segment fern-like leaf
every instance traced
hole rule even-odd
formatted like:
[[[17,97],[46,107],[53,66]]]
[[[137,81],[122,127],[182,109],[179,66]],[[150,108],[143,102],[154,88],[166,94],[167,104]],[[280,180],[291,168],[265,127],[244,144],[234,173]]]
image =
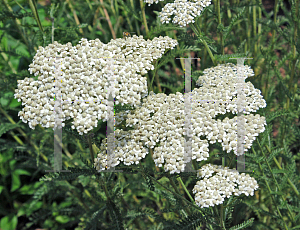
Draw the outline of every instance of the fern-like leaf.
[[[19,122],[15,124],[7,123],[1,124],[0,131],[0,137],[4,134],[11,130],[16,128],[21,126],[20,125],[21,119]]]
[[[247,56],[243,53],[238,53],[236,54],[231,54],[219,55],[215,55],[215,60],[218,61],[227,61],[231,59],[229,58],[234,58],[238,57],[236,58],[242,58]]]
[[[235,226],[230,228],[229,230],[240,230],[245,228],[248,227],[252,226],[254,219],[255,218],[252,218],[248,220],[243,222],[242,224],[239,224]]]
[[[231,21],[229,25],[230,26],[225,27],[224,29],[225,31],[224,36],[224,40],[226,40],[226,39],[230,33],[234,25],[238,23],[239,22],[243,21],[244,20],[239,20],[242,15],[243,17],[244,12],[246,8],[247,7],[243,7],[234,17]]]
[[[124,230],[123,219],[120,211],[116,204],[111,200],[109,200],[107,201],[107,205],[110,215],[111,218],[116,230]]]
[[[180,222],[174,225],[163,229],[170,230],[196,230],[200,225],[205,223],[205,220],[203,216],[198,213],[195,213],[181,220]]]

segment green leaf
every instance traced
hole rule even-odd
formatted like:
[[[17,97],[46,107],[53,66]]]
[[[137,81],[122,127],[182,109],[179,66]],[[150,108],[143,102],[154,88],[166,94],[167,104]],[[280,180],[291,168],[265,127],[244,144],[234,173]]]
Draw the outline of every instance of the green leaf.
[[[274,194],[275,195],[286,195],[282,192],[278,192],[280,191],[276,192],[274,191],[269,193],[272,195]]]
[[[56,221],[62,224],[68,223],[67,222],[71,219],[69,217],[64,215],[65,216],[56,216],[55,219]]]
[[[215,55],[215,60],[218,61],[225,61],[232,60],[229,58],[242,58],[247,56],[246,54],[242,53],[237,53],[235,54],[231,54],[219,55]]]
[[[23,103],[21,101],[19,102],[17,101],[19,100],[14,98],[9,105],[10,108],[14,108],[19,106]]]
[[[1,97],[0,100],[1,105],[4,107],[8,105],[9,101],[9,100],[3,97]]]
[[[9,123],[1,124],[0,129],[0,137],[4,134],[13,129],[20,126],[19,123],[21,122],[20,120],[17,124],[13,124]]]
[[[78,177],[79,182],[84,186],[82,187],[86,187],[89,183],[90,181],[89,177],[85,176],[86,175],[82,175]]]
[[[31,9],[31,10],[33,13],[36,21],[39,27],[39,28],[42,32],[43,34],[44,32],[39,16],[37,8],[36,3],[35,1],[29,0],[29,5]]]
[[[183,45],[182,50],[198,51],[201,51],[201,49],[196,46],[184,46]]]
[[[29,175],[30,177],[31,173],[25,170],[21,169],[17,169],[13,172],[19,175]]]
[[[15,174],[13,171],[12,176],[12,182],[11,189],[10,191],[12,192],[18,189],[21,185],[20,179],[18,174]]]
[[[0,226],[1,230],[15,230],[17,226],[18,220],[17,216],[12,214],[9,215],[4,217],[3,217],[0,222]]]
[[[273,174],[278,173],[284,173],[287,171],[283,169],[275,169],[271,171],[273,172],[271,173],[275,173]]]
[[[19,175],[31,175],[28,171],[21,169],[17,169],[13,171],[12,176],[12,181],[11,192],[12,192],[18,189],[21,185],[21,184],[20,180]]]
[[[24,203],[18,210],[18,214],[16,215],[21,216],[25,215],[27,217],[31,216],[32,214],[33,213],[38,210],[42,208],[43,202],[41,201],[37,201],[39,202],[34,203],[34,205],[28,204],[29,203]]]
[[[176,229],[189,230],[193,229],[196,230],[204,221],[204,217],[198,213],[194,214],[193,214],[185,218],[180,220],[178,224],[177,222],[174,226],[171,226],[171,228],[165,228],[168,229]]]
[[[218,33],[222,32],[222,34],[224,30],[225,32],[224,28],[225,28],[223,24],[219,24],[217,27],[217,33]]]
[[[243,15],[244,15],[244,10],[245,12],[246,7],[243,7],[239,12],[236,16],[235,14],[235,16],[230,23],[230,25],[225,28],[223,26],[223,31],[225,31],[224,38],[225,41],[231,31],[234,25],[237,24],[237,23],[243,21],[238,19]]]
[[[4,186],[0,186],[0,195],[1,193],[4,188]]]
[[[252,218],[248,220],[243,222],[242,224],[239,224],[235,226],[230,228],[229,230],[240,230],[250,226],[252,226],[254,219],[255,218]]]

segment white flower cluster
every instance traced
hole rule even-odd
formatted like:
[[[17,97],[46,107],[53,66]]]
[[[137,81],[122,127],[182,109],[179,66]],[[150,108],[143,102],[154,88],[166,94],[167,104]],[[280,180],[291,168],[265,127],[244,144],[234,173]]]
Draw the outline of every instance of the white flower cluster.
[[[203,72],[205,75],[199,77],[196,84],[203,86],[200,89],[203,96],[202,104],[208,108],[218,106],[221,114],[225,114],[225,112],[230,112],[237,115],[237,88],[241,87],[237,82],[237,65],[230,63],[222,64],[212,68],[205,69]],[[266,123],[265,118],[256,113],[255,117],[251,112],[255,112],[260,108],[266,108],[266,102],[263,98],[259,89],[255,89],[251,82],[246,82],[243,89],[245,96],[244,105],[244,109],[245,119],[245,141],[244,150],[248,151],[256,137],[265,130]],[[231,119],[225,118],[222,123],[218,120],[217,125],[219,129],[219,133],[210,133],[206,138],[215,140],[222,141],[223,150],[229,152],[232,150],[236,151],[237,139],[237,123],[236,119]],[[244,68],[244,79],[254,75],[254,73],[252,69],[246,65]]]
[[[107,121],[108,117],[107,109],[108,101],[108,97],[106,90],[109,86],[108,77],[112,73],[115,78],[115,86],[114,95],[116,104],[129,104],[133,106],[139,105],[141,98],[147,95],[147,82],[146,77],[142,77],[149,71],[155,69],[152,64],[155,59],[161,58],[164,53],[167,49],[172,49],[178,44],[177,41],[170,38],[161,36],[152,40],[144,40],[142,36],[135,36],[124,39],[111,40],[108,44],[104,44],[98,39],[89,41],[83,38],[74,48],[70,42],[64,45],[55,42],[44,48],[40,46],[29,69],[30,73],[39,78],[36,82],[33,78],[27,78],[18,81],[18,89],[15,90],[15,96],[25,107],[18,113],[24,123],[28,121],[30,128],[34,129],[38,123],[45,127],[55,128],[54,98],[55,94],[55,67],[56,57],[60,57],[62,85],[61,89],[62,97],[62,126],[65,127],[63,121],[73,118],[72,124],[72,128],[75,129],[82,135],[97,126],[97,120]],[[109,72],[108,58],[113,58],[113,67]]]
[[[174,13],[175,16],[172,21],[173,24],[179,24],[181,28],[182,27],[186,26],[187,24],[194,23],[194,18],[195,18],[201,14],[205,7],[209,6],[211,4],[211,0],[190,0],[192,1],[184,0],[175,0],[175,2],[173,3],[168,3],[163,7],[162,12],[159,13],[160,20],[162,24],[165,23],[169,23],[171,19],[171,17]],[[143,0],[149,5],[153,3],[153,0]],[[158,0],[154,1],[158,4]]]
[[[149,6],[155,2],[156,4],[160,1],[165,1],[163,0],[144,0],[145,3],[148,3],[148,7]]]
[[[215,165],[207,164],[198,170],[198,177],[205,178],[197,182],[193,189],[193,193],[195,194],[195,200],[196,204],[202,208],[212,206],[218,205],[223,203],[225,198],[229,198],[233,194],[237,196],[244,194],[247,196],[251,195],[252,197],[254,194],[254,190],[257,190],[259,187],[256,180],[248,175],[244,173],[240,174],[237,170],[229,169],[228,167],[224,167]]]
[[[101,144],[100,150],[97,154],[97,158],[95,158],[94,163],[95,167],[99,172],[105,170],[105,168],[109,169],[116,166],[122,161],[125,165],[137,164],[149,153],[148,149],[143,146],[142,142],[136,142],[132,140],[132,131],[124,131],[119,129],[115,131],[115,149],[114,154],[109,160],[106,151],[106,146],[107,138],[103,139]],[[111,164],[106,163],[110,160]]]
[[[236,118],[230,119],[226,117],[224,120],[214,119],[218,114],[235,113],[236,109],[236,104],[230,102],[236,102],[236,88],[232,74],[223,75],[219,71],[220,77],[212,76],[214,83],[211,85],[204,83],[204,87],[196,88],[185,96],[179,92],[168,96],[162,93],[156,95],[151,91],[148,97],[143,99],[143,104],[138,108],[127,115],[126,126],[134,126],[134,130],[131,130],[131,141],[138,143],[142,142],[147,148],[154,148],[154,152],[153,157],[156,165],[160,167],[164,164],[165,171],[170,171],[170,173],[179,173],[184,171],[185,163],[185,146],[188,146],[192,152],[192,158],[198,161],[207,160],[209,156],[209,143],[213,144],[217,141],[222,144],[223,150],[229,152],[237,149],[237,123]],[[266,123],[265,118],[257,114],[255,116],[249,112],[254,112],[260,107],[265,107],[265,102],[260,96],[259,91],[255,90],[252,84],[248,82],[248,89],[245,102],[246,106],[246,111],[244,128],[247,132],[245,138],[245,152],[249,149],[258,134],[264,131]],[[185,132],[186,115],[185,97],[191,98],[192,113],[190,116],[190,122],[191,126],[190,131],[192,135],[191,142],[186,143],[184,138]],[[95,159],[96,163],[107,156],[98,156],[99,159]],[[216,66],[216,70],[221,69],[223,66]],[[255,103],[256,99],[260,103]],[[225,70],[229,71],[224,65]]]

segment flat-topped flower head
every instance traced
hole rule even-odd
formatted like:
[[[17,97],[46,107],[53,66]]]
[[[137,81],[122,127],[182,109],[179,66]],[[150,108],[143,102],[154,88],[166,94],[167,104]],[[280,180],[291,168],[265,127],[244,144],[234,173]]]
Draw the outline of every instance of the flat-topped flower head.
[[[55,122],[54,104],[56,67],[57,61],[56,57],[60,57],[61,72],[62,116],[62,126],[64,127],[64,120],[73,119],[72,124],[72,129],[76,128],[81,136],[97,126],[98,120],[106,121],[108,119],[107,106],[109,104],[107,90],[112,83],[109,79],[113,74],[114,91],[113,95],[116,104],[136,106],[140,104],[140,99],[147,95],[147,80],[144,76],[148,71],[154,69],[153,61],[162,57],[167,49],[172,49],[178,44],[177,41],[170,38],[161,36],[152,40],[144,40],[142,36],[137,37],[135,36],[124,39],[120,38],[115,40],[111,40],[108,44],[104,44],[98,39],[89,41],[86,39],[82,38],[78,45],[74,46],[70,43],[63,45],[56,42],[45,47],[40,47],[35,56],[29,69],[30,73],[39,79],[27,78],[18,81],[18,89],[15,90],[15,96],[25,107],[18,114],[25,123],[29,122],[30,128],[34,129],[37,124],[41,124],[44,127],[49,127],[54,128]]]
[[[203,11],[205,7],[209,6],[211,4],[211,0],[190,0],[192,1],[184,0],[175,0],[175,2],[173,3],[168,3],[163,7],[162,12],[159,13],[160,20],[162,23],[168,23],[171,21],[171,17],[173,14],[175,15],[172,21],[173,24],[177,24],[181,27],[183,27],[191,23],[195,23],[194,19],[198,16],[200,16]],[[154,0],[144,0],[144,2],[148,3],[148,5],[153,4]],[[156,0],[155,1],[156,4],[160,1]]]
[[[239,174],[237,170],[226,167],[208,164],[201,167],[198,171],[198,177],[203,179],[197,182],[193,189],[193,193],[195,194],[195,201],[198,206],[202,208],[207,207],[218,205],[223,203],[225,199],[233,195],[238,196],[244,194],[247,196],[251,195],[252,196],[254,195],[254,191],[259,188],[257,181],[255,179],[244,173]]]
[[[222,115],[229,112],[233,114],[238,114],[238,103],[237,105],[238,94],[237,90],[240,86],[238,82],[237,70],[238,66],[231,63],[226,64],[221,64],[215,67],[209,68],[203,71],[204,75],[199,77],[196,83],[197,85],[201,85],[199,93],[203,96],[202,104],[209,109],[217,107],[215,110],[219,110]],[[251,82],[245,82],[243,92],[244,96],[243,104],[245,124],[244,123],[245,133],[245,140],[244,151],[248,151],[256,137],[265,130],[266,122],[265,117],[261,116],[258,114],[252,114],[252,112],[256,112],[260,108],[266,108],[266,102],[263,98],[259,89],[255,89]],[[217,132],[208,134],[208,139],[213,140],[218,140],[218,142],[222,142],[223,150],[229,152],[233,149],[236,153],[237,147],[237,121],[236,117],[232,119],[226,118],[222,121],[218,120],[214,127],[218,130]],[[242,66],[244,73],[244,79],[255,75],[252,69],[246,65],[247,66]]]
[[[221,72],[205,80],[211,84],[204,82],[202,87],[196,88],[191,92],[186,95],[179,93],[167,95],[161,93],[155,95],[152,91],[148,97],[143,99],[143,103],[141,107],[136,109],[132,114],[128,114],[126,122],[127,126],[133,126],[136,133],[132,138],[136,141],[142,141],[146,147],[154,149],[153,157],[156,165],[159,167],[163,166],[165,170],[171,173],[178,173],[184,171],[185,163],[186,145],[190,146],[192,154],[192,158],[198,161],[207,160],[209,156],[208,148],[210,144],[218,142],[222,144],[223,150],[229,152],[234,150],[236,154],[237,146],[237,121],[236,117],[232,118],[216,119],[216,115],[230,113],[237,114],[236,104],[237,96],[235,81],[230,74],[224,74],[223,76]],[[260,91],[255,89],[249,81],[245,90],[245,122],[244,127],[246,131],[244,150],[246,151],[250,148],[257,135],[264,131],[266,123],[265,118],[257,114],[250,114],[260,108],[265,107],[265,102],[260,95]],[[190,131],[192,136],[190,144],[185,142],[185,124],[189,116],[190,122]],[[185,98],[191,98],[191,108],[192,114],[187,116],[186,111]]]

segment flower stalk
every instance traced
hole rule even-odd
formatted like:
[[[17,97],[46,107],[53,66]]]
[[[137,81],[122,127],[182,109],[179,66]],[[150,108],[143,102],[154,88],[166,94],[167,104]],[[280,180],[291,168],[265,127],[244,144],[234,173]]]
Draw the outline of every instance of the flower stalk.
[[[146,33],[147,38],[149,34],[149,31],[146,18],[145,9],[145,5],[143,1],[144,0],[140,0],[140,5],[143,19]]]
[[[199,39],[203,44],[208,52],[211,59],[214,65],[216,65],[216,62],[214,57],[211,51],[211,50],[208,45],[206,41],[205,40],[200,38],[200,31],[197,31],[197,30],[193,24],[189,24],[192,29]]]
[[[225,53],[224,48],[223,33],[221,30],[219,34],[219,39],[221,47],[221,54],[224,55]],[[220,0],[216,0],[217,2],[217,12],[218,20],[218,24],[219,26],[222,22],[221,21],[220,4]],[[222,62],[225,63],[225,62],[226,61]]]
[[[178,177],[177,180],[179,181],[183,188],[186,193],[192,202],[195,203],[194,199],[192,197],[186,187],[184,183],[181,178],[182,177]]]

